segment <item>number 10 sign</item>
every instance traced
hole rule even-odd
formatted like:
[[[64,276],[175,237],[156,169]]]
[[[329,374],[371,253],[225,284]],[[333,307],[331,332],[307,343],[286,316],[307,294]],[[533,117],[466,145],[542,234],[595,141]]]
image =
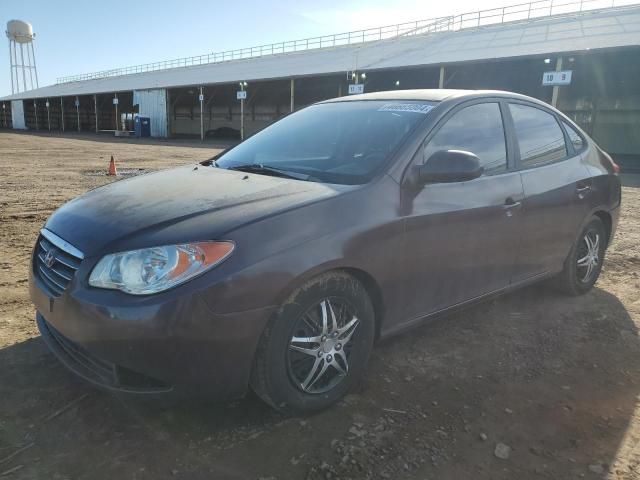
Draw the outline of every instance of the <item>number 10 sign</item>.
[[[571,84],[572,75],[572,71],[570,69],[565,71],[555,71],[545,72],[543,75],[542,85],[547,86],[562,86]]]

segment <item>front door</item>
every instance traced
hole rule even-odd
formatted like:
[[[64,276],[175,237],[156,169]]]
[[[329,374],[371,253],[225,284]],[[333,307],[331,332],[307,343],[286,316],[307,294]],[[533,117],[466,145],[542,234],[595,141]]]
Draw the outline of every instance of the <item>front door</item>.
[[[409,320],[423,316],[500,289],[509,285],[518,251],[522,213],[523,188],[520,173],[509,170],[507,158],[510,148],[505,140],[501,103],[497,101],[467,104],[453,111],[437,131],[429,136],[415,163],[426,162],[435,151],[452,149],[469,151],[478,156],[486,172],[479,178],[466,182],[427,184],[407,201],[405,240],[405,268],[408,284],[405,305],[405,317]]]

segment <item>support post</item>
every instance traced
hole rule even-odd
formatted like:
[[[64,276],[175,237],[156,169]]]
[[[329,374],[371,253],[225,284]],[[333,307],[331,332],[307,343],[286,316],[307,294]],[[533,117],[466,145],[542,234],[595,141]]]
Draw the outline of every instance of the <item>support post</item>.
[[[37,71],[36,64],[33,42],[30,42],[31,49],[32,63],[32,68],[35,74],[36,82],[36,88],[39,88],[39,84]]]
[[[290,112],[293,112],[295,107],[295,79],[291,77],[290,82]]]
[[[199,100],[200,106],[200,131],[201,141],[204,141],[204,117],[203,119],[204,111],[204,101],[203,88],[201,85],[200,90]]]
[[[64,118],[63,99],[63,97],[60,97],[61,111],[61,125],[63,133],[65,131]]]
[[[244,139],[244,98],[241,98],[241,110],[240,114],[241,118],[241,141],[245,140]],[[244,86],[242,82],[240,86],[241,87],[241,91],[244,91]]]
[[[167,138],[171,136],[171,109],[173,108],[170,101],[169,89],[164,89],[164,95],[165,117],[165,121],[166,125],[165,129],[163,136]]]
[[[37,130],[39,129],[37,111],[37,101],[34,99],[33,103],[34,107],[35,125],[35,129]]]
[[[77,127],[79,133],[81,130],[80,124],[79,105],[79,98],[80,97],[76,96],[75,104],[77,113]]]
[[[48,130],[51,131],[50,112],[50,103],[48,97],[45,104],[47,110],[47,114]]]
[[[97,102],[97,96],[98,95],[94,94],[94,103],[95,121],[95,130],[97,134],[98,132],[98,121]]]
[[[439,82],[438,87],[439,89],[443,89],[444,88],[445,72],[445,68],[444,66],[440,66],[439,75]]]
[[[12,96],[15,92],[14,81],[14,70],[15,70],[14,66],[14,62],[12,56],[11,48],[12,44],[12,42],[9,38],[9,45],[10,65],[11,80],[12,92]]]
[[[17,56],[16,43],[17,42],[13,41],[13,54],[15,69],[15,88],[19,94],[19,76],[17,62]],[[13,85],[12,87],[12,93],[13,91]]]
[[[26,80],[25,68],[24,61],[24,52],[23,45],[21,42],[20,47],[21,58],[22,70],[23,84],[24,90],[22,91],[27,91]]]
[[[116,126],[116,131],[119,131],[119,127],[118,108],[118,102],[117,93],[114,94],[115,104],[114,102],[115,108]]]
[[[29,72],[30,76],[30,85],[32,91],[34,87],[33,78],[33,71],[31,55],[29,47],[27,47],[27,57],[29,66],[28,67]]]
[[[559,90],[559,86],[555,85],[556,86],[553,86],[552,94],[552,98],[551,105],[556,108],[558,98]],[[561,56],[557,58],[556,65],[556,71],[561,71],[562,69],[562,58]]]

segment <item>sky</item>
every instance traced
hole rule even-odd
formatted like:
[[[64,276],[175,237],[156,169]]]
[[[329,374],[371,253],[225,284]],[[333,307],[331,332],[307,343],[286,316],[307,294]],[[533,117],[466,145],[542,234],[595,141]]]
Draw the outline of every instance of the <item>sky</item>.
[[[19,19],[31,23],[36,34],[35,51],[40,86],[53,84],[58,77],[252,46],[330,34],[492,8],[520,2],[504,0],[451,0],[444,2],[409,0],[314,0],[246,0],[242,2],[181,0],[177,2],[167,0],[124,2],[85,0],[0,0],[0,20],[5,25],[8,20]],[[0,70],[0,96],[11,94],[8,42],[6,38],[0,45],[0,61],[5,65]]]

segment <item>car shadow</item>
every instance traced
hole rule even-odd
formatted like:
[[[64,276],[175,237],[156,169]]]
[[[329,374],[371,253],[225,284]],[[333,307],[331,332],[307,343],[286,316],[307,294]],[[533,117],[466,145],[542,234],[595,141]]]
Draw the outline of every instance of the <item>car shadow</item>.
[[[153,403],[131,401],[93,390],[66,371],[48,351],[39,337],[0,350],[0,471],[18,467],[11,478],[290,478],[511,478],[600,476],[608,470],[633,468],[625,463],[625,435],[633,418],[639,390],[640,344],[636,327],[624,305],[613,295],[599,288],[582,297],[566,297],[536,285],[431,322],[379,344],[372,355],[370,369],[362,387],[333,408],[308,418],[288,418],[276,413],[253,396],[224,405],[201,401],[182,402],[169,408]],[[2,459],[24,447],[29,447],[3,463]],[[498,443],[507,448],[496,452]]]

